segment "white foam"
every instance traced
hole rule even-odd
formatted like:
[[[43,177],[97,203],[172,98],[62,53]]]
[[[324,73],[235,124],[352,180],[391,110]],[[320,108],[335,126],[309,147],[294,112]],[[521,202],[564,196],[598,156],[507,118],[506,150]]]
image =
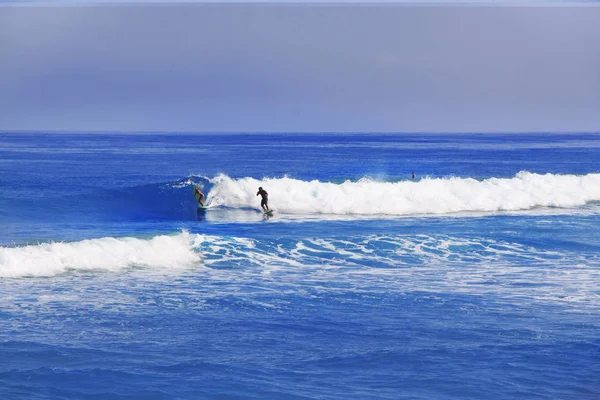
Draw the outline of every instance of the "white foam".
[[[287,290],[310,295],[316,291],[346,291],[350,286],[354,292],[375,290],[434,292],[493,293],[521,304],[525,301],[570,302],[594,311],[600,308],[597,283],[600,279],[599,259],[595,254],[561,249],[542,249],[523,244],[482,237],[459,237],[448,235],[385,234],[331,238],[316,237],[260,239],[183,233],[171,236],[158,236],[148,240],[129,238],[103,238],[70,243],[52,243],[10,248],[0,246],[0,277],[51,276],[74,270],[115,270],[136,266],[159,269],[169,274],[175,268],[195,266],[201,261],[204,268],[196,272],[220,283],[210,287],[210,295],[231,295],[233,286],[236,295],[251,295],[252,287],[281,292]],[[131,273],[148,280],[158,275],[151,271],[136,270]],[[70,297],[57,297],[49,297],[43,301],[68,301]],[[9,307],[11,302],[0,299],[0,306]]]
[[[571,175],[538,174],[521,171],[512,178],[490,178],[482,181],[470,178],[428,178],[417,181],[383,182],[365,178],[358,181],[346,181],[342,183],[321,182],[317,180],[304,181],[287,177],[257,179],[248,177],[235,180],[223,174],[211,179],[214,185],[208,196],[208,202],[213,206],[223,206],[233,208],[259,208],[260,201],[256,196],[257,188],[262,185],[269,193],[269,205],[280,213],[297,214],[332,214],[399,215],[442,214],[460,212],[486,212],[527,210],[538,207],[556,207],[565,208],[581,206],[591,201],[600,201],[600,174]]]
[[[43,276],[50,276],[60,274],[70,270],[101,270],[112,271],[135,266],[161,268],[170,268],[187,267],[200,261],[200,257],[192,248],[190,235],[184,232],[178,235],[170,236],[160,235],[147,240],[128,237],[122,238],[109,237],[69,243],[59,242],[47,243],[18,247],[0,247],[0,277]]]

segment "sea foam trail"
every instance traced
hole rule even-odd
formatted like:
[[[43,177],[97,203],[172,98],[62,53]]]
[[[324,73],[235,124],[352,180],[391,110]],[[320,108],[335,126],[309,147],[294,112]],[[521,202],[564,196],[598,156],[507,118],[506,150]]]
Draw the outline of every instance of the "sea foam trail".
[[[51,276],[63,273],[69,270],[99,270],[112,271],[134,266],[164,268],[173,268],[190,266],[200,261],[200,257],[192,248],[190,235],[185,232],[180,234],[172,236],[161,235],[148,240],[133,238],[115,238],[109,237],[69,243],[58,242],[18,247],[0,247],[0,277],[43,276]]]
[[[482,181],[470,178],[427,178],[417,181],[383,182],[364,178],[357,181],[347,181],[340,183],[321,182],[317,180],[305,181],[289,178],[267,178],[260,180],[251,177],[234,179],[222,174],[210,180],[213,185],[207,200],[211,206],[222,206],[234,208],[256,208],[260,202],[255,195],[259,186],[264,187],[270,194],[270,206],[280,212],[294,214],[384,214],[388,215],[441,214],[465,211],[485,212],[526,210],[537,207],[573,207],[600,200],[600,174],[571,175],[538,174],[520,171],[514,178],[490,178]]]
[[[340,290],[340,282],[345,293],[350,286],[353,291],[381,289],[399,291],[480,293],[483,287],[487,295],[493,292],[522,304],[525,299],[555,302],[578,302],[578,308],[586,306],[598,310],[597,285],[599,273],[596,247],[585,252],[556,248],[551,243],[542,247],[470,235],[466,237],[447,235],[381,234],[361,236],[256,239],[243,237],[219,236],[184,232],[171,236],[158,236],[149,240],[126,238],[103,238],[70,243],[55,243],[0,249],[0,277],[55,276],[69,271],[92,270],[117,270],[131,266],[160,268],[161,276],[169,274],[178,267],[197,267],[200,260],[203,266],[197,273],[213,277],[225,285],[210,286],[211,295],[231,296],[231,287],[237,287],[236,293],[241,295],[249,287],[271,290],[292,290],[302,292],[307,286],[314,290]],[[556,269],[556,264],[569,267]]]

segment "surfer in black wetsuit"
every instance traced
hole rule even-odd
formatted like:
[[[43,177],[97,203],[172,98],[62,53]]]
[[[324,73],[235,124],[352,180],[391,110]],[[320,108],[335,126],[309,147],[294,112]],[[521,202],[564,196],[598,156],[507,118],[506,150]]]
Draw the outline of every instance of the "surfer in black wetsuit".
[[[203,201],[202,200],[204,199],[204,195],[197,186],[195,188],[194,195],[198,195],[198,202],[200,205],[200,206],[204,207]]]
[[[261,205],[262,209],[266,212],[269,210],[268,203],[268,193],[261,187],[259,187],[256,196],[261,195],[262,199],[261,201]]]

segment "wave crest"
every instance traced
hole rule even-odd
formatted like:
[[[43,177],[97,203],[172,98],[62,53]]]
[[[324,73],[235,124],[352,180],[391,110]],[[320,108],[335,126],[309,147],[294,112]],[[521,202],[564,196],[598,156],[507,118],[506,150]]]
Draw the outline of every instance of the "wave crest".
[[[72,270],[96,270],[113,271],[135,266],[161,268],[168,268],[187,267],[200,261],[200,257],[192,248],[190,242],[192,238],[185,232],[174,236],[161,235],[148,240],[129,237],[121,238],[108,237],[69,243],[56,242],[18,247],[0,247],[0,277],[45,276],[52,276]]]
[[[220,175],[210,180],[213,185],[208,197],[208,202],[212,207],[219,206],[234,208],[258,208],[259,200],[255,197],[258,186],[263,186],[270,194],[270,205],[280,212],[292,214],[381,214],[388,215],[441,214],[467,211],[484,212],[525,210],[537,207],[574,207],[600,200],[600,174],[590,174],[582,176],[571,175],[538,174],[522,171],[512,178],[491,178],[480,181],[472,178],[427,178],[417,181],[383,182],[365,178],[355,181],[348,180],[342,183],[321,182],[317,180],[304,181],[287,177],[258,179],[248,177],[235,180],[225,175]]]

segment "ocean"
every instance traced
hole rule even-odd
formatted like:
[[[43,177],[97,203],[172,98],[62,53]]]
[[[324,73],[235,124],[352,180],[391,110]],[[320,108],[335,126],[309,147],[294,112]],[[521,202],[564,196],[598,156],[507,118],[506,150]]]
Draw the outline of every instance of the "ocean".
[[[600,399],[600,134],[214,134],[71,134],[1,133],[0,138],[0,399]],[[268,192],[273,217],[263,216],[256,193],[260,185]],[[205,193],[208,210],[199,214],[192,192],[196,185]]]

